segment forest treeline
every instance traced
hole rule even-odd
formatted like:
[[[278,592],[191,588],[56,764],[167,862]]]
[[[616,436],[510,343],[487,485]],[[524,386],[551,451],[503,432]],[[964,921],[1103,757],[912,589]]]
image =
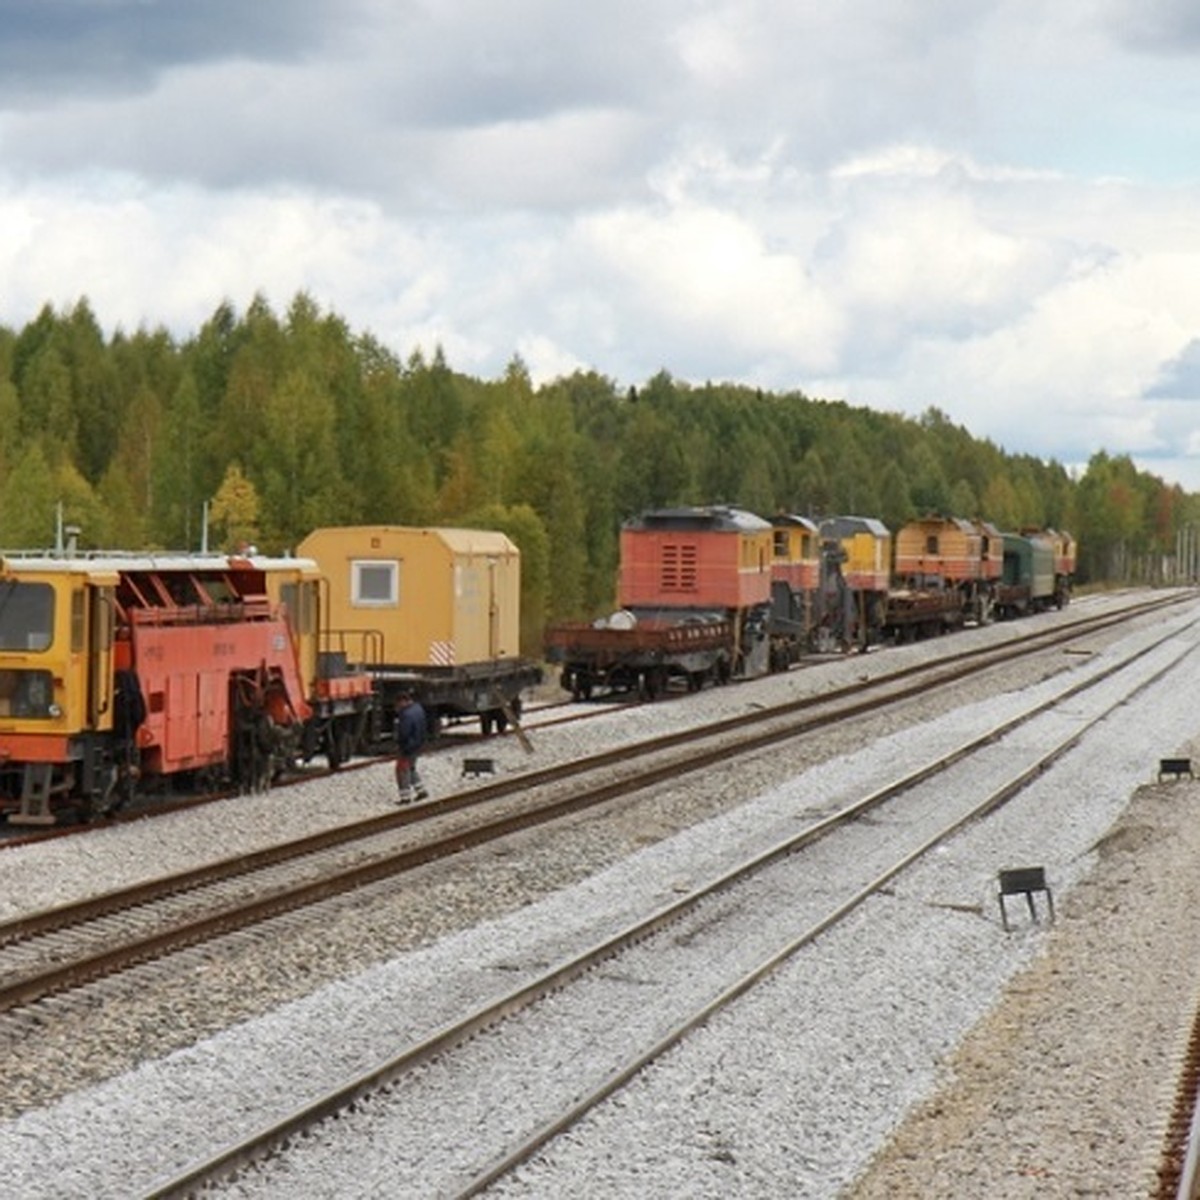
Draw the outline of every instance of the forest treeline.
[[[58,506],[85,548],[198,549],[206,510],[210,548],[252,543],[268,554],[290,549],[313,527],[360,523],[482,526],[506,530],[522,549],[525,649],[536,649],[545,620],[594,615],[612,606],[620,522],[650,506],[726,502],[761,513],[878,515],[893,530],[914,515],[932,512],[985,517],[1002,529],[1047,525],[1071,530],[1079,540],[1081,581],[1157,579],[1200,514],[1198,498],[1136,468],[1128,456],[1097,453],[1079,478],[1054,461],[1007,453],[931,409],[916,419],[794,393],[771,393],[733,384],[688,385],[663,372],[628,390],[596,372],[579,372],[535,388],[523,363],[514,356],[501,379],[477,379],[454,371],[440,352],[401,357],[300,293],[282,315],[257,296],[243,314],[223,303],[194,335],[181,342],[160,328],[105,336],[86,298],[61,313],[48,305],[21,330],[0,329],[0,547],[37,548],[52,543]]]

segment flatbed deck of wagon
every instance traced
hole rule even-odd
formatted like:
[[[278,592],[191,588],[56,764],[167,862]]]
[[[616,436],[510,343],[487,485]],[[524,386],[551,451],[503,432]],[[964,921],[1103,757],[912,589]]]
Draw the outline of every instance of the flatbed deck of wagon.
[[[618,691],[636,690],[650,696],[662,693],[672,678],[685,680],[690,689],[696,690],[706,681],[727,678],[735,650],[735,626],[727,620],[667,622],[647,620],[625,628],[593,625],[585,622],[563,622],[547,630],[546,647],[552,661],[562,662],[562,685],[579,698],[589,697],[596,688]]]
[[[401,692],[408,692],[421,702],[434,726],[478,716],[485,734],[506,727],[510,713],[520,714],[522,692],[543,682],[544,674],[540,666],[528,659],[513,658],[449,666],[402,664],[372,666],[367,669],[376,684],[382,707],[384,731],[390,729],[390,710]]]

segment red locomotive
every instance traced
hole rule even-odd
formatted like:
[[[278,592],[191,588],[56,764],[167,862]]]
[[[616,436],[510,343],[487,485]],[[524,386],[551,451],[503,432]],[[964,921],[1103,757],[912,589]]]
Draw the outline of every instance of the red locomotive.
[[[586,698],[597,688],[621,691],[635,690],[649,698],[663,693],[672,678],[681,679],[694,691],[706,682],[761,675],[770,667],[769,623],[773,566],[772,525],[751,513],[723,506],[654,510],[624,523],[620,535],[621,564],[618,588],[619,611],[600,623],[565,622],[546,631],[547,656],[563,664],[561,684],[579,698]]]

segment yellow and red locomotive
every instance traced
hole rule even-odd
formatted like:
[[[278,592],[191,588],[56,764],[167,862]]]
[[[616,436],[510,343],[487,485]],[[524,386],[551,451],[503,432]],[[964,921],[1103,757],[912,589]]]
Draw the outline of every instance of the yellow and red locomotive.
[[[692,691],[706,682],[761,675],[771,668],[771,649],[768,632],[774,563],[772,524],[755,515],[726,505],[652,510],[625,522],[620,531],[619,611],[596,623],[562,622],[546,630],[547,657],[562,664],[561,684],[579,698],[589,697],[595,688],[637,692],[651,698],[662,693],[672,679],[682,679]]]
[[[683,679],[692,690],[707,681],[748,678],[789,668],[804,652],[868,647],[886,641],[905,641],[953,628],[1067,602],[1074,570],[1075,543],[1070,535],[1051,531],[1028,536],[1002,534],[990,523],[936,515],[908,522],[896,536],[876,517],[831,516],[817,524],[804,516],[781,514],[768,521],[728,505],[655,510],[625,522],[621,531],[617,613],[594,622],[560,622],[546,629],[547,659],[562,664],[561,683],[579,699],[598,689],[658,696],[672,680]]]
[[[315,565],[298,559],[216,555],[79,554],[71,550],[0,557],[0,810],[12,824],[49,825],[64,815],[90,817],[107,812],[140,791],[188,780],[251,790],[263,787],[289,762],[323,749],[333,762],[356,741],[371,713],[372,699],[369,680],[322,679],[318,624],[319,578]]]
[[[985,523],[938,515],[930,515],[907,522],[896,534],[893,584],[889,595],[885,628],[897,641],[940,633],[969,621],[980,623],[990,622],[995,601],[995,588],[1003,563],[1003,541],[998,533]]]

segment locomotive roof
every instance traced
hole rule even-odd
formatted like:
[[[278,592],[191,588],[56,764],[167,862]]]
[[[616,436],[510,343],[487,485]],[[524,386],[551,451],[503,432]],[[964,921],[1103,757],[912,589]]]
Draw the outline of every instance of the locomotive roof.
[[[254,570],[266,572],[278,570],[317,570],[316,563],[312,559],[287,556],[278,557],[196,553],[141,554],[119,551],[87,551],[70,554],[48,551],[8,551],[0,553],[0,572],[6,575],[40,572],[62,572],[90,575],[108,575],[125,572],[189,572],[194,573]]]
[[[842,538],[856,534],[867,533],[877,537],[890,537],[890,532],[880,519],[870,517],[848,516],[835,516],[823,520],[820,525],[820,530],[823,536],[833,538]]]
[[[936,524],[953,527],[964,533],[975,533],[977,529],[976,523],[963,518],[934,513],[915,518],[907,524],[918,526],[921,525]]]
[[[774,516],[771,520],[772,526],[796,526],[814,533],[818,532],[818,526],[813,520],[797,514],[781,513]]]
[[[770,523],[748,511],[728,506],[694,506],[650,510],[627,520],[622,527],[628,530],[649,530],[658,529],[669,530],[761,532],[771,529]]]

